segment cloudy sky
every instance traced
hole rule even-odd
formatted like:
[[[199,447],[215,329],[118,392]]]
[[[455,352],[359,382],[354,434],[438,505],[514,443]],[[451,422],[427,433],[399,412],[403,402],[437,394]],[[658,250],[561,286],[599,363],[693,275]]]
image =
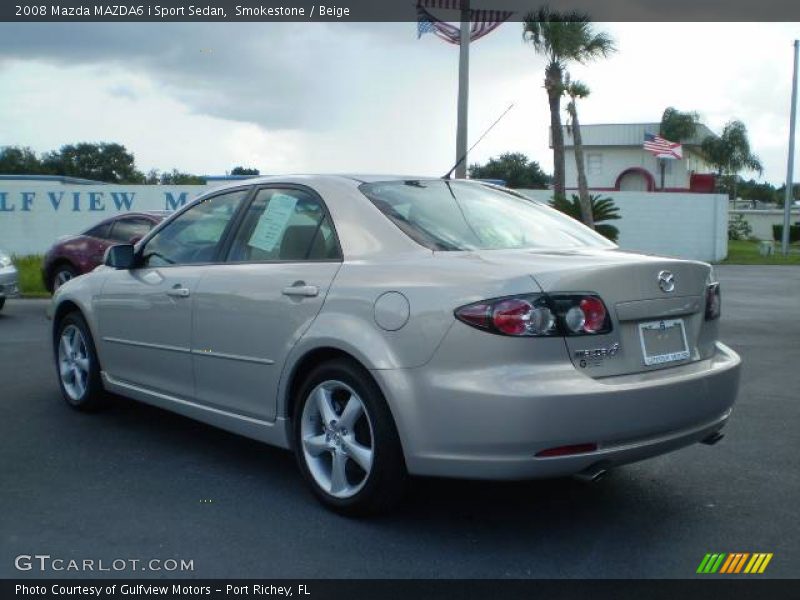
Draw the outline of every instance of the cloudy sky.
[[[141,170],[177,168],[191,173],[222,174],[237,165],[256,166],[263,173],[298,172],[389,172],[439,175],[449,169],[454,159],[458,50],[429,34],[417,41],[414,23],[340,24],[306,23],[110,24],[0,24],[0,145],[26,145],[43,152],[76,141],[116,141],[133,150]],[[614,23],[597,25],[613,35],[620,51],[610,59],[571,69],[573,76],[588,83],[593,93],[580,107],[582,123],[657,121],[666,106],[698,111],[706,124],[719,133],[725,122],[736,117],[746,122],[754,149],[765,165],[765,179],[777,184],[785,178],[793,39],[800,36],[800,24]],[[520,23],[508,23],[472,46],[469,128],[472,141],[513,102],[515,107],[476,149],[469,162],[481,161],[505,151],[522,151],[550,171],[553,160],[547,147],[548,109],[542,84],[544,61],[522,42]]]

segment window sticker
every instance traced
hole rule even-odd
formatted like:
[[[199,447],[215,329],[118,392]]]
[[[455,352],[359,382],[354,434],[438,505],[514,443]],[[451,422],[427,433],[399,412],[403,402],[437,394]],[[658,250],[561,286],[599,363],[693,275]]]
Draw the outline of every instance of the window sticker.
[[[280,240],[289,221],[294,213],[295,207],[298,201],[295,197],[279,193],[275,193],[270,199],[249,241],[249,245],[267,252],[273,251],[276,245]]]

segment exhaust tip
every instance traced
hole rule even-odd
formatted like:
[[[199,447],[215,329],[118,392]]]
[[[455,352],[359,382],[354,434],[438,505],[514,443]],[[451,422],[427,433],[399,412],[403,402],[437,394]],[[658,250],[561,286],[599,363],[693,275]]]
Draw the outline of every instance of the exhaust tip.
[[[593,483],[598,482],[606,476],[608,472],[607,468],[597,465],[598,466],[593,465],[574,475],[573,476],[574,479],[588,483]]]
[[[724,438],[724,434],[718,431],[716,431],[705,438],[701,440],[701,443],[708,445],[713,445],[717,443]]]

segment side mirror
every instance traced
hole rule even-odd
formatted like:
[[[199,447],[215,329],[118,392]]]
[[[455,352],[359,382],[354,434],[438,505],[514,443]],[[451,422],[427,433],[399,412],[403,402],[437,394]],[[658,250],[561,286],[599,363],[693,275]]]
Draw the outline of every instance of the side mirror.
[[[109,247],[106,251],[104,259],[104,264],[109,267],[120,270],[133,268],[135,256],[134,253],[134,246],[131,244],[121,244]]]

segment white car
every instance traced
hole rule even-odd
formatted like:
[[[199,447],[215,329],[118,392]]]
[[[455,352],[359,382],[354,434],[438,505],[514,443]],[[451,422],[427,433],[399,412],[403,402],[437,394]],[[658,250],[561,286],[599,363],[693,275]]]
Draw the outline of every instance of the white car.
[[[0,249],[0,311],[4,307],[6,298],[19,295],[18,280],[18,272],[12,261],[10,254]]]
[[[106,400],[105,390],[147,402],[294,451],[301,470],[316,495],[327,505],[348,514],[382,510],[398,499],[407,474],[492,479],[512,479],[580,474],[592,480],[614,466],[671,451],[694,442],[718,442],[737,393],[741,359],[718,339],[720,288],[708,263],[626,253],[570,217],[508,190],[477,182],[421,178],[350,176],[292,176],[255,179],[211,191],[166,220],[137,244],[110,247],[104,266],[59,287],[52,302],[53,338],[60,388],[70,406],[94,410]]]

